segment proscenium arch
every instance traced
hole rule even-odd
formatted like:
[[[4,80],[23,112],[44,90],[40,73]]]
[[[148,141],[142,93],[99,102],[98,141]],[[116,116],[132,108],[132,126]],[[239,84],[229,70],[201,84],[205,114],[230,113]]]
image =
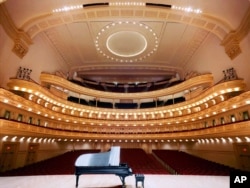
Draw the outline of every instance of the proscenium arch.
[[[23,25],[21,29],[25,31],[33,39],[37,34],[50,28],[60,26],[60,25],[86,21],[101,20],[106,19],[110,21],[113,19],[133,19],[135,18],[141,21],[158,19],[159,21],[174,22],[181,23],[201,28],[210,32],[216,36],[222,41],[232,29],[232,27],[226,21],[216,17],[211,16],[204,14],[199,15],[192,13],[183,14],[183,11],[171,9],[156,8],[148,7],[140,7],[140,10],[129,7],[107,7],[97,8],[93,7],[93,8],[74,10],[66,12],[54,13],[48,13],[38,17],[32,18],[25,23]]]

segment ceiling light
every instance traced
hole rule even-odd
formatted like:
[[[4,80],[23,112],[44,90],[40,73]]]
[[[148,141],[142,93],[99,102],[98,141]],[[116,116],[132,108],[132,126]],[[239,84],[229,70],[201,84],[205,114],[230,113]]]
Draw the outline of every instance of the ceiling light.
[[[181,11],[193,13],[200,14],[202,13],[202,10],[200,9],[195,9],[189,6],[190,7],[184,7],[172,5],[171,8],[175,10],[180,10]]]
[[[222,142],[225,143],[226,143],[226,142],[225,138],[221,138]]]
[[[8,99],[3,99],[5,100],[2,102],[7,103],[10,101]]]
[[[242,141],[241,138],[237,137],[236,138],[237,142],[241,142]]]
[[[32,100],[33,96],[32,94],[30,95],[29,96],[29,100]]]
[[[111,2],[110,1],[109,6],[145,6],[145,3],[141,2]]]
[[[158,37],[149,26],[140,23],[128,21],[118,21],[120,22],[115,22],[108,25],[102,28],[98,34],[97,33],[95,44],[96,42],[97,51],[105,57],[109,59],[114,59],[118,62],[136,62],[139,57],[139,61],[148,57],[155,52],[158,46]],[[125,49],[128,49],[127,44],[119,42],[124,36],[130,40],[134,41],[138,44],[133,46],[133,48],[128,51]],[[139,27],[143,29],[143,33],[136,32],[128,30],[124,31],[122,30],[125,23],[127,28],[132,28]],[[147,40],[154,41],[154,46],[148,46]],[[108,36],[110,29],[118,31]],[[104,46],[98,44],[104,42],[106,43],[106,48],[101,47]],[[129,39],[132,37],[134,39]]]
[[[249,142],[250,142],[250,138],[249,137],[245,137],[246,141]]]
[[[83,6],[81,5],[75,5],[73,6],[65,6],[61,8],[57,8],[52,10],[53,13],[65,12],[79,9],[83,8]]]
[[[4,136],[2,139],[2,141],[6,141],[8,137],[9,136]]]
[[[224,101],[224,96],[222,95],[220,95],[221,101]]]
[[[218,96],[218,93],[214,93],[213,95],[216,96]]]
[[[232,144],[233,140],[233,139],[229,137],[228,139],[230,143],[231,142]]]

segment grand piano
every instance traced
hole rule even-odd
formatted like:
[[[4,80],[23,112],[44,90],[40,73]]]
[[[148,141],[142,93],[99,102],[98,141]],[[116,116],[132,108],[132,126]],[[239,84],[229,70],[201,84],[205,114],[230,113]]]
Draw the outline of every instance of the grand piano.
[[[115,147],[111,147],[110,151],[106,152],[98,153],[83,154],[78,157],[75,162],[76,187],[78,187],[79,176],[83,174],[114,174],[120,177],[122,183],[122,187],[125,188],[125,178],[128,176],[132,175],[132,169],[126,164],[121,164],[120,161],[120,147],[116,146]]]

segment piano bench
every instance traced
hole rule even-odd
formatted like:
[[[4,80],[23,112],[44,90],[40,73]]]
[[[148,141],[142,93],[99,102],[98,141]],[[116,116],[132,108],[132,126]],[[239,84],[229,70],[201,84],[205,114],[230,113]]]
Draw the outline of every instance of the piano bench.
[[[144,188],[144,178],[145,178],[143,174],[135,174],[136,186],[137,187],[139,186],[137,186],[139,181],[140,182],[142,183],[142,187]]]

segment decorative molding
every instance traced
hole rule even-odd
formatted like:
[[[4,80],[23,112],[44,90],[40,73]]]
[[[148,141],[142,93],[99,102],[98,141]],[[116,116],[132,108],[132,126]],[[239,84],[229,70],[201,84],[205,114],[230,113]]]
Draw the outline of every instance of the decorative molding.
[[[167,106],[163,108],[145,109],[142,111],[138,109],[134,109],[130,111],[123,111],[116,109],[109,110],[93,107],[92,110],[86,106],[76,104],[65,101],[59,105],[60,100],[55,95],[53,100],[45,93],[49,93],[48,90],[35,88],[35,84],[28,84],[31,83],[21,79],[22,86],[14,86],[25,93],[23,97],[4,89],[0,89],[0,110],[8,110],[12,112],[10,120],[0,119],[0,131],[7,134],[18,132],[18,134],[28,134],[41,133],[43,136],[50,135],[77,138],[78,139],[85,135],[90,138],[109,139],[113,136],[122,139],[135,139],[135,135],[139,139],[163,139],[190,138],[215,137],[219,134],[227,136],[232,134],[237,135],[249,135],[250,128],[249,125],[250,121],[243,118],[242,112],[249,110],[250,100],[250,91],[244,92],[237,96],[230,98],[221,99],[220,93],[230,93],[236,91],[230,88],[238,88],[237,91],[243,91],[243,81],[236,80],[217,85],[209,89],[199,96],[184,103],[179,103],[178,106],[174,105]],[[21,112],[24,117],[32,117],[36,120],[41,120],[39,125],[26,123],[26,118],[21,121],[17,122],[15,118]],[[230,118],[231,113],[236,115],[236,122],[232,122]],[[221,123],[221,117],[225,117],[225,124]],[[201,100],[208,104],[206,107],[201,102]],[[212,123],[213,119],[216,121],[214,125]],[[187,109],[192,109],[186,114]],[[200,106],[200,110],[194,110]],[[31,85],[31,89],[26,87]]]
[[[56,85],[60,87],[76,93],[97,98],[114,99],[131,99],[135,100],[144,99],[148,99],[170,95],[195,87],[202,86],[205,88],[211,86],[212,86],[213,80],[213,76],[210,74],[201,75],[190,79],[183,82],[179,84],[175,87],[167,88],[161,90],[155,91],[136,93],[124,93],[121,95],[117,95],[117,93],[108,92],[104,91],[98,91],[80,86],[81,85],[74,84],[73,83],[65,79],[55,75],[44,73],[43,72],[40,76],[41,83],[45,85]],[[8,85],[11,89],[12,85],[18,85],[19,80],[13,80],[13,79],[8,83]]]
[[[239,41],[240,41],[246,37],[244,36],[247,36],[250,31],[250,8],[248,8],[248,10],[245,15],[241,23],[236,31],[237,37]]]
[[[14,46],[12,50],[18,57],[22,58],[26,55],[28,51],[28,47],[23,40],[19,39],[17,39],[13,42],[15,42]]]
[[[239,41],[236,37],[236,34],[232,34],[225,43],[221,44],[225,47],[225,51],[226,53],[230,58],[232,60],[238,56],[241,52],[241,47],[240,49]]]
[[[152,28],[146,24],[134,21],[120,21],[118,22],[112,22],[111,24],[107,25],[100,30],[96,36],[95,43],[96,48],[99,53],[108,59],[118,62],[133,62],[140,61],[149,57],[156,52],[159,45],[158,37],[153,28]],[[134,45],[131,48],[131,41]],[[123,31],[125,27],[127,31]],[[103,45],[106,40],[106,45]]]
[[[9,37],[14,41],[14,45],[12,50],[18,57],[22,58],[27,54],[29,45],[33,44],[32,43],[32,40],[27,33],[22,30],[18,29],[15,25],[6,8],[4,4],[0,4],[0,23],[3,27],[3,28]]]
[[[62,12],[49,14],[43,17],[38,17],[32,18],[24,24],[22,28],[28,33],[31,38],[33,38],[38,34],[43,31],[55,26],[77,22],[94,20],[103,19],[108,19],[119,18],[120,20],[125,18],[127,20],[131,18],[137,17],[143,19],[158,19],[162,21],[167,21],[187,24],[196,27],[206,30],[212,33],[222,40],[232,28],[227,23],[220,19],[203,14],[199,16],[196,14],[183,14],[183,11],[181,11],[170,9],[165,10],[161,8],[140,7],[140,10],[132,8],[126,7],[118,8],[120,7],[107,7],[103,8],[99,8],[85,9],[81,9],[70,11],[66,13]]]
[[[43,137],[56,138],[85,139],[110,140],[148,140],[146,141],[161,139],[161,140],[176,139],[190,139],[213,138],[217,138],[219,134],[221,138],[225,136],[226,137],[243,136],[249,135],[250,131],[249,125],[250,123],[249,121],[237,122],[230,124],[223,125],[200,129],[198,130],[189,131],[171,132],[162,134],[156,133],[141,133],[127,134],[122,133],[125,129],[118,129],[120,128],[104,130],[102,127],[100,132],[96,133],[97,128],[87,129],[91,132],[81,131],[75,131],[56,128],[50,128],[42,126],[36,126],[21,122],[18,122],[4,119],[0,119],[0,127],[1,133],[7,135],[28,136],[34,136],[34,134],[38,135]],[[109,134],[102,134],[106,132]]]
[[[250,21],[249,23],[250,17],[250,8],[249,8],[239,27],[234,31],[232,31],[226,35],[226,37],[222,40],[221,45],[223,45],[225,47],[225,51],[230,58],[231,59],[233,60],[235,58],[241,53],[240,43],[250,31]]]

